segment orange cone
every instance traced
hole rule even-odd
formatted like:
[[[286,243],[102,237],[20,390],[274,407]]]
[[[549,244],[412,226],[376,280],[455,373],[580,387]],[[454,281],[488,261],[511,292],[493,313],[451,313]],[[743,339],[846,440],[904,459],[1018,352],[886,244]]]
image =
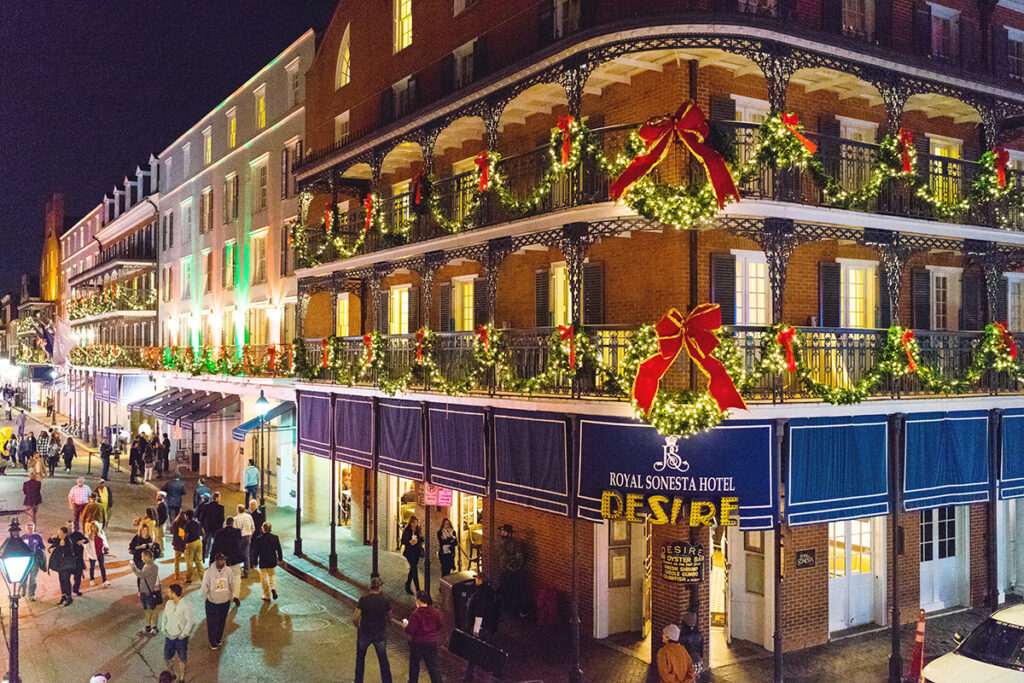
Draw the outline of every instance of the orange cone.
[[[907,680],[917,683],[919,681],[924,664],[924,646],[925,624],[925,612],[922,608],[919,612],[919,617],[910,667],[909,675]]]

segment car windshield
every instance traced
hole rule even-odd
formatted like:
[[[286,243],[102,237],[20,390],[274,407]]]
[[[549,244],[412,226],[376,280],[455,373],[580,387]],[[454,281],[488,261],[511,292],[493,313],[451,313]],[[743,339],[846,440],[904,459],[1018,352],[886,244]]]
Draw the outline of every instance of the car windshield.
[[[1012,625],[990,618],[981,624],[966,638],[957,651],[961,655],[991,664],[1024,671],[1024,628]]]

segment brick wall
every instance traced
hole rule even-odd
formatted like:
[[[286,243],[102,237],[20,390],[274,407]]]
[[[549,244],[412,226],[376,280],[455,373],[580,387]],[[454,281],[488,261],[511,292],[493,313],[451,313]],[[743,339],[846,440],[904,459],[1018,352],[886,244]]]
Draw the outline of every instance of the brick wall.
[[[786,528],[784,535],[784,580],[782,594],[782,608],[783,649],[787,652],[826,642],[828,637],[828,524]],[[813,568],[797,570],[795,565],[796,551],[815,548],[818,560]]]
[[[987,558],[988,546],[987,542],[989,509],[988,504],[977,504],[969,506],[969,537],[970,563],[969,567],[970,585],[970,606],[984,607],[987,595],[989,568]]]

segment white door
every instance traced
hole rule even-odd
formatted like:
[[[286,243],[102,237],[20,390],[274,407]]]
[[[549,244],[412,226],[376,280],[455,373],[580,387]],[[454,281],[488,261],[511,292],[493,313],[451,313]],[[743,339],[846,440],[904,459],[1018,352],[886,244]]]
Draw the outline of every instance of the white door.
[[[947,506],[920,512],[920,608],[930,611],[954,606],[959,603],[958,575],[959,571],[958,553],[962,552],[961,541],[958,537],[957,510],[955,506]]]
[[[730,526],[727,533],[729,548],[729,574],[727,584],[730,598],[728,627],[730,639],[736,638],[752,642],[766,647],[770,646],[770,638],[766,636],[766,622],[771,622],[770,602],[766,600],[766,589],[770,588],[771,579],[766,564],[766,551],[773,547],[772,531],[740,531],[737,526]]]
[[[873,622],[874,590],[873,531],[871,518],[829,523],[829,631],[834,632]]]

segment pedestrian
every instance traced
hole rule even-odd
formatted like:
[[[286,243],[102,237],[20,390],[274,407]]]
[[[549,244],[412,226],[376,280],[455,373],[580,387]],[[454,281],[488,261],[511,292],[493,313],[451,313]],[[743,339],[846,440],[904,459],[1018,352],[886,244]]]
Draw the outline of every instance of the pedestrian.
[[[140,569],[133,564],[128,565],[137,577],[138,590],[145,620],[145,629],[139,633],[149,634],[158,632],[158,613],[156,609],[162,602],[162,594],[159,576],[159,570],[152,551],[146,549],[142,554],[143,565]]]
[[[411,585],[415,585],[417,591],[420,591],[419,571],[418,564],[423,552],[423,536],[417,518],[414,514],[409,520],[402,534],[401,541],[402,552],[407,561],[409,568],[405,584],[405,590],[409,595],[414,594]]]
[[[50,477],[55,476],[55,471],[58,465],[60,458],[60,443],[59,436],[50,429],[50,436],[47,442],[46,458]]]
[[[29,438],[19,438],[18,455],[18,461],[26,472],[28,469],[28,464],[33,454],[32,446],[32,442]]]
[[[66,473],[70,473],[72,463],[77,454],[75,446],[71,437],[68,437],[61,450],[61,454],[63,459]]]
[[[29,448],[29,453],[30,455],[38,452],[38,443],[34,433],[34,431],[30,431],[28,436]]]
[[[69,527],[61,527],[58,531],[58,535],[47,540],[50,547],[49,568],[57,571],[61,593],[61,598],[57,605],[64,606],[72,604],[72,576],[76,572],[77,562],[69,534]]]
[[[29,471],[36,474],[41,481],[46,475],[46,466],[44,460],[39,453],[34,453],[29,462]]]
[[[105,556],[109,551],[109,546],[105,534],[99,521],[94,520],[85,525],[87,543],[84,547],[84,556],[89,562],[89,572],[90,582],[94,587],[96,584],[95,571],[97,564],[100,570],[102,586],[107,587],[111,585],[107,579],[105,565]]]
[[[234,518],[234,525],[239,531],[241,535],[240,542],[240,549],[243,555],[244,567],[240,578],[247,578],[251,563],[251,557],[250,553],[252,536],[255,531],[255,525],[252,517],[246,510],[245,505],[237,504],[237,513]]]
[[[255,546],[262,532],[263,525],[266,521],[266,516],[265,509],[260,508],[257,500],[253,499],[249,501],[249,507],[248,512],[253,521],[254,531],[251,541],[250,550],[250,566],[256,566],[256,561]]]
[[[164,608],[161,619],[165,636],[164,653],[164,658],[167,669],[175,668],[172,663],[176,654],[178,658],[177,680],[184,681],[187,658],[188,641],[195,624],[194,612],[190,601],[183,599],[183,587],[175,582],[168,587],[168,600]]]
[[[458,537],[449,518],[444,518],[441,524],[441,528],[437,531],[438,547],[438,555],[440,563],[442,576],[447,576],[455,571],[456,561],[456,556],[458,548]]]
[[[479,572],[474,577],[475,587],[468,604],[468,609],[472,634],[486,642],[492,641],[497,631],[500,614],[496,592],[491,585],[486,574]]]
[[[99,451],[102,465],[101,478],[105,480],[109,478],[109,472],[112,453],[112,448],[110,444],[105,441],[100,445],[100,449]]]
[[[204,562],[210,555],[210,549],[212,545],[215,533],[224,526],[224,507],[220,502],[220,492],[214,492],[210,501],[202,506],[200,521],[204,529],[203,552]]]
[[[132,442],[129,452],[130,480],[130,484],[137,484],[136,480],[142,469],[142,462],[143,456],[141,443],[142,441],[141,437],[136,437]]]
[[[420,660],[425,663],[431,683],[439,683],[443,681],[437,661],[438,653],[438,640],[443,626],[440,613],[432,606],[432,600],[429,594],[423,591],[418,591],[416,597],[416,607],[407,619],[403,620],[408,640],[410,654],[409,671],[409,683],[415,683],[419,681]]]
[[[153,460],[156,470],[157,476],[162,476],[163,472],[161,465],[161,455],[162,445],[154,432],[152,439],[149,442],[149,446],[153,456]]]
[[[228,517],[225,521],[225,526],[215,533],[211,549],[211,555],[215,557],[220,555],[225,558],[226,564],[234,576],[233,587],[233,599],[236,606],[240,606],[241,569],[243,560],[241,550],[241,535],[239,530],[234,527],[234,518]]]
[[[16,419],[17,431],[19,439],[20,440],[24,438],[25,429],[26,425],[26,415],[24,410],[20,410],[17,418]]]
[[[193,509],[182,512],[185,518],[184,528],[186,583],[191,583],[194,569],[196,577],[200,579],[203,574],[202,537],[203,531],[201,525],[196,521]]]
[[[185,516],[182,511],[172,521],[168,529],[171,539],[171,545],[174,552],[174,580],[178,580],[180,571],[180,562],[185,559],[185,550],[186,546],[185,537]]]
[[[129,551],[132,556],[134,567],[141,569],[143,566],[143,553],[148,552],[154,555],[156,548],[160,548],[154,542],[150,528],[147,524],[143,523],[139,525],[136,533],[129,543]]]
[[[49,449],[50,431],[44,428],[41,432],[36,444],[36,452],[40,453],[44,459],[48,456]],[[34,438],[34,433],[30,433],[30,438]]]
[[[526,605],[523,598],[523,580],[522,571],[524,564],[524,552],[521,544],[514,536],[514,528],[508,524],[502,524],[499,528],[498,548],[496,565],[499,570],[499,578],[498,589],[499,603],[507,610],[522,617],[526,615]]]
[[[259,469],[255,467],[254,460],[250,459],[248,465],[244,471],[243,476],[243,483],[245,491],[245,505],[248,506],[250,499],[256,497],[259,486],[260,477],[260,473]]]
[[[696,612],[689,612],[684,615],[680,628],[680,635],[678,642],[686,649],[694,668],[694,681],[701,682],[706,671],[703,662],[703,650],[704,642],[701,634],[697,627],[698,621]]]
[[[174,519],[170,515],[169,507],[166,502],[166,493],[162,491],[157,491],[157,500],[155,508],[156,516],[152,518],[155,520],[154,534],[154,538],[156,542],[162,546],[164,545],[164,528],[169,518]]]
[[[176,683],[178,680],[178,678],[175,674],[168,670],[163,670],[159,675],[157,683]],[[90,681],[90,683],[98,683],[93,681]],[[99,683],[108,683],[104,681]]]
[[[391,683],[392,679],[386,648],[386,630],[391,612],[391,602],[381,592],[383,583],[380,578],[375,576],[370,580],[370,592],[359,599],[353,618],[354,623],[357,628],[357,644],[355,670],[355,683],[364,683],[365,658],[368,648],[372,645],[376,651],[382,683]]]
[[[13,436],[8,439],[8,440],[5,446],[3,457],[3,466],[0,474],[5,474],[5,470],[9,466],[13,467],[17,465],[17,439]]]
[[[98,483],[94,492],[96,495],[96,501],[100,508],[100,520],[104,528],[108,527],[111,511],[113,505],[112,492],[106,483],[105,479],[101,478]]]
[[[41,492],[41,482],[39,477],[34,471],[29,475],[29,479],[23,483],[24,504],[27,516],[33,524],[36,522],[39,505],[42,503]]]
[[[214,555],[214,561],[204,574],[201,587],[201,591],[205,599],[205,609],[207,624],[208,638],[211,649],[217,650],[221,645],[222,640],[231,600],[235,590],[235,575],[227,566],[226,556],[220,552]]]
[[[210,489],[206,484],[204,478],[199,477],[197,487],[193,495],[193,508],[197,509],[202,501],[204,495],[210,493]]]
[[[656,660],[660,683],[694,683],[695,679],[694,666],[686,649],[679,643],[680,629],[676,624],[670,624],[664,627],[662,634],[662,640],[663,644],[657,653]]]
[[[166,503],[169,517],[172,519],[176,517],[182,506],[183,499],[186,493],[186,485],[179,472],[175,471],[172,478],[164,485],[162,489],[166,494]]]
[[[171,449],[171,444],[167,433],[163,433],[162,446],[161,445],[160,455],[162,463],[161,468],[164,473],[169,472],[169,456]]]
[[[268,601],[272,599],[277,600],[275,569],[279,562],[283,561],[283,555],[281,545],[278,537],[272,533],[272,524],[265,521],[262,525],[262,532],[256,540],[254,550],[257,560],[263,593],[263,600]]]
[[[34,557],[34,561],[31,566],[26,581],[26,594],[30,601],[35,601],[35,594],[37,586],[37,578],[40,571],[47,572],[47,563],[45,543],[41,535],[37,533],[35,522],[29,522],[26,526],[26,533],[21,535],[21,540],[25,542]]]
[[[84,482],[84,477],[78,477],[76,484],[71,489],[68,496],[69,506],[73,514],[73,524],[76,531],[80,529],[81,515],[87,504],[89,503],[92,491]]]
[[[157,459],[157,455],[154,451],[151,445],[147,444],[143,452],[143,458],[144,470],[143,481],[149,481],[153,479],[154,470]]]

